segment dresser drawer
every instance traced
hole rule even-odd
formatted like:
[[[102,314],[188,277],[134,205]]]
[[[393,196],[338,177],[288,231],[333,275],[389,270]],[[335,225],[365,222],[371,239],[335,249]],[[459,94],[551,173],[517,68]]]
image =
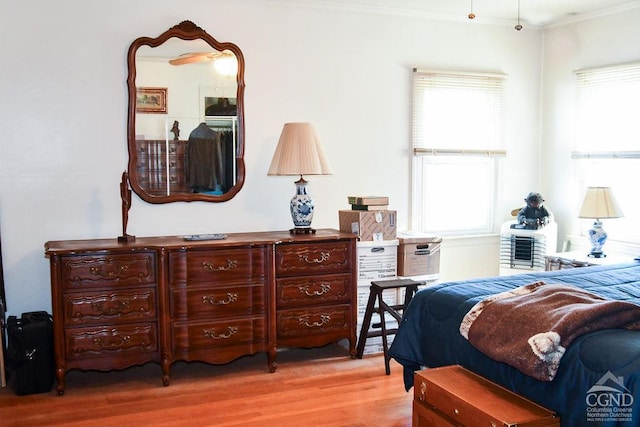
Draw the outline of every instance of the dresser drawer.
[[[263,343],[266,339],[266,319],[263,317],[244,317],[246,318],[228,319],[217,321],[187,322],[173,322],[172,335],[174,347],[177,351],[183,350],[196,351],[204,349],[215,349],[224,346],[228,346],[249,345],[255,343]]]
[[[187,141],[173,140],[169,142],[169,152],[170,154],[174,154],[180,156],[184,156],[186,151],[186,149]]]
[[[138,321],[146,319],[154,319],[157,313],[156,290],[148,287],[148,289],[127,290],[119,290],[108,292],[99,291],[78,293],[68,293],[64,295],[64,318],[65,324],[72,325],[88,324],[97,322],[124,321]]]
[[[82,289],[90,287],[121,286],[126,286],[146,284],[152,284],[156,283],[155,252],[138,252],[138,253],[65,256],[61,257],[61,280],[63,289]]]
[[[253,285],[227,286],[200,288],[193,287],[187,288],[171,288],[171,317],[187,316],[190,318],[207,316],[208,317],[216,317],[260,314],[265,312],[265,285],[261,283]]]
[[[131,324],[105,326],[90,328],[69,328],[65,330],[66,352],[67,359],[77,359],[104,356],[115,356],[128,353],[150,353],[158,351],[157,328],[156,323],[137,323]]]
[[[234,283],[261,282],[266,280],[266,267],[264,248],[242,248],[238,249],[228,249],[176,252],[170,254],[170,275],[172,284],[190,283]]]
[[[188,184],[186,180],[186,175],[184,169],[171,169],[169,176],[169,182],[170,188],[187,188]]]
[[[352,250],[350,241],[339,241],[337,242],[322,242],[310,244],[301,243],[293,244],[281,244],[276,247],[276,274],[278,277],[283,276],[337,273],[346,273],[350,271]]]
[[[276,295],[278,308],[326,304],[338,302],[349,302],[351,297],[352,279],[351,274],[337,274],[333,275],[293,277],[277,279],[276,284]]]
[[[426,421],[433,417],[444,423],[435,425],[476,426],[516,426],[525,427],[560,426],[560,420],[554,413],[482,377],[459,366],[446,366],[416,372],[414,384],[414,404],[425,409],[418,418],[423,417]],[[433,421],[426,424],[416,424],[420,426],[433,426]]]
[[[350,323],[350,313],[351,307],[347,304],[341,305],[327,306],[304,309],[299,309],[279,310],[276,315],[276,328],[278,338],[304,337],[316,334],[325,334],[348,330]]]

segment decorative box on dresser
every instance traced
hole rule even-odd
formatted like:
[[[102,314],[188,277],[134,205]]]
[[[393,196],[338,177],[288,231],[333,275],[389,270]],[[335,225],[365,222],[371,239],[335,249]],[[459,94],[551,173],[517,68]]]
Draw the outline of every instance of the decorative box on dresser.
[[[45,253],[50,260],[57,392],[64,394],[64,376],[71,369],[113,370],[153,361],[161,364],[164,385],[169,385],[171,364],[176,361],[201,361],[218,364],[230,362],[242,356],[263,352],[268,353],[268,369],[275,372],[277,348],[286,347],[314,347],[348,338],[351,357],[355,357],[356,335],[356,279],[355,256],[356,236],[332,230],[319,230],[314,234],[298,235],[282,232],[234,233],[221,240],[187,241],[182,236],[138,238],[129,242],[119,242],[115,239],[53,241],[45,243]]]

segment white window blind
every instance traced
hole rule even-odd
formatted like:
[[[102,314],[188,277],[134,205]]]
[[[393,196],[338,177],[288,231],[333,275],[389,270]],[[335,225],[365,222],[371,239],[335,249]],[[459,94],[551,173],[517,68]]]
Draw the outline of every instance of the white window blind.
[[[579,187],[585,189],[590,186],[611,186],[625,215],[623,218],[604,220],[604,227],[609,234],[610,239],[625,241],[640,242],[640,229],[636,226],[640,220],[640,201],[637,196],[638,169],[640,168],[640,126],[638,126],[638,113],[640,109],[640,63],[632,63],[593,69],[576,71],[576,115],[574,149],[571,156],[575,161],[575,178]],[[581,232],[586,234],[591,225],[592,220],[582,220]]]
[[[571,157],[578,158],[640,158],[640,126],[638,126],[638,113],[640,109],[640,63],[585,70],[576,71],[577,85],[575,146]]]
[[[498,74],[464,73],[420,70],[414,68],[413,79],[413,143],[414,153],[418,155],[458,154],[473,155],[501,155],[505,153],[503,149],[502,127],[504,75]]]
[[[412,145],[413,149],[412,228],[417,231],[436,232],[444,235],[486,233],[495,231],[494,217],[498,171],[498,156],[505,155],[502,132],[503,124],[504,75],[496,74],[433,71],[413,69],[413,106]]]

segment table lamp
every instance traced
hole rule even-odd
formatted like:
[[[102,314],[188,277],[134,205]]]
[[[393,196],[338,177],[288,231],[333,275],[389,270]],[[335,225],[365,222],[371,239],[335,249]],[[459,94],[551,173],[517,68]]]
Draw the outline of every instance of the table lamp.
[[[587,256],[598,258],[606,256],[602,250],[602,248],[606,241],[608,236],[602,227],[600,219],[624,217],[623,213],[616,201],[611,188],[607,187],[589,187],[586,193],[580,210],[579,217],[595,219],[593,227],[589,232],[589,237],[592,247],[591,251]]]
[[[290,232],[295,234],[310,233],[315,233],[311,226],[315,205],[307,190],[308,182],[304,180],[303,175],[329,175],[333,173],[320,140],[312,124],[304,122],[285,123],[268,172],[269,176],[294,175],[299,175],[300,179],[296,183],[296,193],[291,200],[290,209],[294,227]]]

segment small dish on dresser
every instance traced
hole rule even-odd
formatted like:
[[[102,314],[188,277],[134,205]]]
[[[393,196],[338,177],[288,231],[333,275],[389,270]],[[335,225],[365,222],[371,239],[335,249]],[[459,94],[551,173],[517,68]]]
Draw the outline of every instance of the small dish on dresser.
[[[221,234],[217,233],[215,234],[200,234],[184,236],[184,239],[190,241],[211,240],[221,240],[226,238],[228,236],[225,234]]]

